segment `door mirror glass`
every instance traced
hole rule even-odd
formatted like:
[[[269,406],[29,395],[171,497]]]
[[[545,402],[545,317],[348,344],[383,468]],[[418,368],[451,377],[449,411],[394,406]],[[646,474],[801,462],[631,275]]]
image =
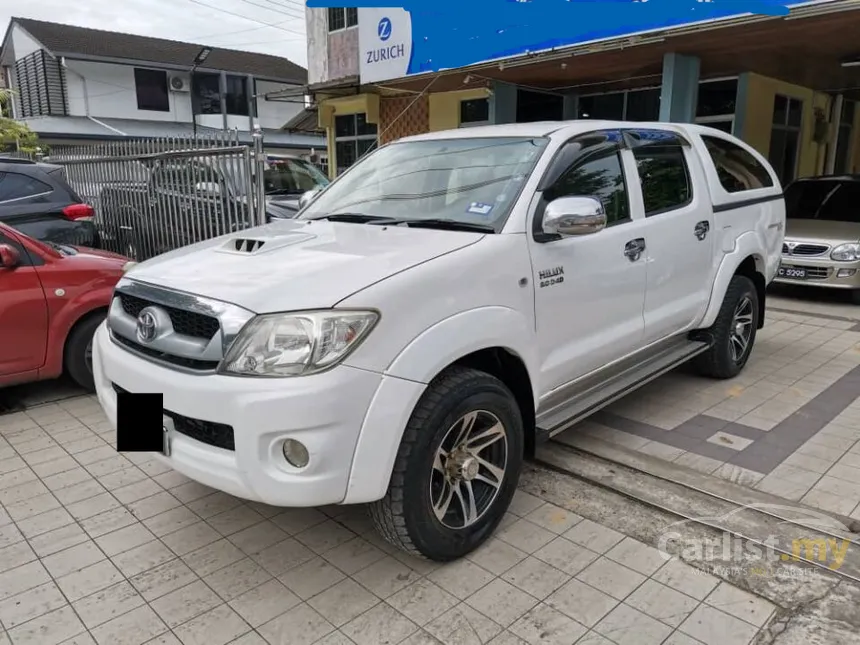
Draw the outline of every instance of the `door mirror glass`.
[[[221,186],[216,182],[200,182],[195,185],[195,191],[201,195],[211,197],[219,197],[221,194]]]
[[[578,236],[596,233],[604,229],[607,223],[607,218],[602,202],[594,197],[561,197],[548,204],[545,210],[542,227],[544,233],[552,235],[571,236]]]
[[[320,188],[314,188],[303,193],[299,199],[299,208],[302,209],[313,201],[319,194],[323,190]]]
[[[0,267],[8,269],[16,267],[19,263],[20,259],[19,252],[11,246],[6,244],[0,244]]]

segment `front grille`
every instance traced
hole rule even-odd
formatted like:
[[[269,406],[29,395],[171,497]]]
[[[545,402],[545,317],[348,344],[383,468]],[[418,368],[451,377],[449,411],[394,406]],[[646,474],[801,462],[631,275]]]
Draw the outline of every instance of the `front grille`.
[[[219,362],[194,359],[187,358],[161,352],[152,348],[143,346],[117,334],[111,334],[112,338],[119,344],[131,350],[155,360],[185,368],[190,370],[201,371],[214,371],[218,366]]]
[[[832,269],[828,267],[797,265],[791,265],[791,268],[804,269],[808,279],[825,279],[830,276]],[[790,265],[782,265],[787,267]]]
[[[815,244],[798,244],[792,249],[790,249],[788,243],[783,243],[782,253],[786,255],[803,256],[814,256],[821,255],[827,252],[831,248],[827,245]]]
[[[175,332],[184,335],[209,340],[219,331],[219,321],[213,317],[167,306],[123,293],[117,292],[124,311],[133,318],[137,318],[142,310],[148,306],[153,305],[162,309],[169,315]]]
[[[176,431],[195,440],[208,445],[230,451],[235,451],[234,429],[226,424],[201,420],[187,417],[165,409],[162,413],[172,419]],[[113,388],[118,393],[127,393],[127,391],[115,383],[111,383]]]

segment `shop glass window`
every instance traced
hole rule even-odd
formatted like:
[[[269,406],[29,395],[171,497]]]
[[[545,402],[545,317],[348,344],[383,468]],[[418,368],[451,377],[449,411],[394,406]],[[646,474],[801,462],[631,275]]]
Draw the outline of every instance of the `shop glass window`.
[[[552,120],[561,120],[563,116],[563,96],[556,94],[518,89],[516,101],[516,122],[521,123],[547,121]]]
[[[624,119],[628,121],[659,121],[660,101],[661,92],[660,88],[652,88],[648,89],[628,91],[627,100],[626,111]]]
[[[850,174],[852,170],[850,166],[850,156],[849,154],[853,137],[853,125],[855,116],[856,104],[854,101],[843,100],[839,129],[837,135],[837,140],[835,158],[834,172],[838,174]]]
[[[623,120],[624,110],[624,92],[613,93],[585,96],[580,97],[578,109],[578,118],[583,119]]]
[[[699,82],[698,91],[696,117],[708,117],[724,115],[734,115],[736,111],[736,106],[738,79],[726,79],[728,80],[709,81]]]
[[[733,193],[769,187],[773,187],[773,181],[770,174],[764,166],[756,160],[754,156],[736,144],[717,137],[703,136],[702,139],[706,146],[713,162],[721,185],[728,193]]]
[[[139,110],[168,112],[170,108],[169,101],[167,71],[135,68],[134,75],[137,104]]]
[[[679,144],[646,144],[632,150],[636,161],[643,197],[646,217],[677,209],[689,203],[692,198],[692,187],[683,149]]]
[[[226,110],[227,114],[241,116],[249,116],[249,107],[250,107],[247,78],[242,76],[226,75],[226,92],[225,96]]]
[[[198,73],[193,74],[192,84],[193,98],[197,105],[196,113],[205,115],[210,114],[221,114],[220,75],[211,73]]]
[[[338,174],[346,170],[364,155],[377,146],[377,125],[367,121],[365,113],[347,115],[336,115],[335,120],[335,146],[337,170]]]
[[[779,177],[782,184],[786,185],[796,177],[797,165],[800,149],[801,131],[803,104],[801,100],[781,95],[775,95],[772,116],[771,136],[768,159]]]
[[[477,98],[479,99],[464,100],[460,102],[460,125],[466,125],[476,123],[489,123],[489,98]]]

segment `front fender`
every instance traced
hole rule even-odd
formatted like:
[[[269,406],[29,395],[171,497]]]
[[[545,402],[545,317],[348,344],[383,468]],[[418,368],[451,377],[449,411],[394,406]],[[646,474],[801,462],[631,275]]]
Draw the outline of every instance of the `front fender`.
[[[756,233],[752,231],[748,231],[735,239],[732,248],[724,249],[724,254],[716,275],[707,309],[703,319],[699,326],[704,329],[708,328],[714,324],[724,300],[730,282],[740,265],[749,257],[753,257],[757,270],[766,279],[768,272],[766,268],[767,261],[762,250],[766,248]]]
[[[364,418],[353,458],[348,488],[344,503],[364,503],[377,500],[385,495],[404,430],[413,411],[428,383],[448,366],[467,355],[483,349],[501,347],[518,356],[524,363],[530,375],[535,403],[538,398],[537,346],[534,329],[525,316],[510,308],[494,306],[474,309],[454,315],[429,327],[404,348],[389,366]]]
[[[100,287],[90,291],[85,291],[71,302],[52,313],[48,334],[49,342],[46,362],[40,374],[42,378],[49,378],[61,375],[64,368],[64,355],[65,345],[69,334],[76,323],[85,317],[100,309],[107,309],[113,291],[112,287]]]

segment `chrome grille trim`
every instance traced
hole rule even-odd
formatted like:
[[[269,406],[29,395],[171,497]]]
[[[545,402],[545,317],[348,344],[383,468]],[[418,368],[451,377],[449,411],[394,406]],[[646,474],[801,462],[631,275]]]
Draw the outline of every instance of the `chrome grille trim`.
[[[254,313],[239,306],[212,299],[172,290],[123,277],[117,285],[108,315],[108,324],[113,342],[124,349],[146,360],[177,370],[199,374],[212,373],[215,369],[202,366],[217,366],[244,325],[255,317]],[[161,323],[157,337],[148,342],[137,337],[137,317],[132,315],[123,305],[123,296],[134,298],[157,312]],[[209,338],[181,333],[174,328],[173,324],[184,312],[214,319],[217,323],[217,330]],[[187,331],[194,325],[180,324],[180,329]]]
[[[794,257],[815,257],[827,254],[832,249],[830,245],[823,243],[802,242],[793,240],[785,240],[782,247],[782,251],[783,255]]]

